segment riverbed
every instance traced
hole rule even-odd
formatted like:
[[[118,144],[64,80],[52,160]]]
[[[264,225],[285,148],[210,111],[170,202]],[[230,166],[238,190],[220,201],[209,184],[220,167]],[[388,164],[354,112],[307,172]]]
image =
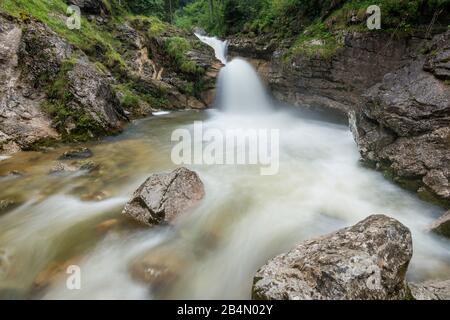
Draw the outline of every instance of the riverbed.
[[[407,192],[385,179],[382,174],[360,164],[358,151],[348,127],[338,122],[279,109],[268,114],[252,114],[236,116],[219,110],[176,112],[135,121],[126,128],[122,134],[93,143],[52,148],[44,152],[21,152],[0,161],[0,199],[14,202],[12,208],[0,214],[0,297],[5,298],[60,299],[249,299],[254,272],[274,255],[284,252],[303,240],[328,233],[357,222],[372,214],[383,213],[398,219],[412,230],[414,245],[414,256],[408,272],[408,280],[446,279],[450,274],[450,256],[448,241],[426,233],[425,227],[442,213],[442,209],[421,201],[412,193]],[[151,228],[141,226],[121,215],[121,210],[135,189],[152,173],[170,170],[176,167],[171,161],[172,131],[181,128],[192,130],[194,121],[202,121],[207,126],[217,128],[234,126],[248,128],[272,127],[280,129],[280,163],[278,175],[263,176],[256,165],[193,165],[188,167],[197,172],[205,185],[206,196],[198,207],[176,221],[175,225]],[[68,150],[82,145],[93,151],[93,160],[100,168],[92,172],[76,172],[54,175],[49,172],[59,156]],[[132,263],[144,253],[169,266],[174,277],[155,288],[133,277]],[[69,290],[66,285],[68,265],[79,265],[81,272],[81,290]]]

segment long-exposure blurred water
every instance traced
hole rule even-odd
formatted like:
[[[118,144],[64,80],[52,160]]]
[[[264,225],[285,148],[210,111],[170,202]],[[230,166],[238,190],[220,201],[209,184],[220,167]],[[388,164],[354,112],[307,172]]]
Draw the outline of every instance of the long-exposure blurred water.
[[[345,124],[315,117],[300,111],[275,105],[269,100],[253,69],[244,60],[238,59],[227,64],[220,75],[218,109],[201,112],[193,111],[177,112],[135,121],[120,135],[95,143],[83,144],[92,150],[94,156],[90,159],[101,166],[96,171],[49,175],[49,171],[62,153],[75,146],[67,146],[42,152],[21,152],[0,161],[0,200],[13,201],[16,206],[0,214],[0,298],[60,299],[217,299],[250,299],[253,275],[268,259],[291,248],[300,241],[330,232],[355,223],[372,214],[383,213],[398,219],[412,230],[414,244],[414,257],[408,272],[409,279],[416,280],[446,278],[450,275],[450,261],[449,242],[425,232],[424,228],[444,211],[421,201],[413,194],[403,190],[385,179],[382,174],[362,166],[359,162],[359,155],[349,129]],[[280,165],[278,175],[260,176],[259,167],[254,165],[196,165],[189,168],[197,172],[205,184],[206,196],[194,211],[182,217],[172,226],[150,228],[141,226],[121,216],[120,212],[132,193],[150,174],[175,168],[170,158],[172,146],[171,135],[173,130],[181,128],[193,130],[193,121],[202,121],[207,128],[279,129],[280,135]],[[154,256],[154,260],[170,266],[175,277],[155,288],[132,277],[131,266],[143,253]],[[81,269],[81,290],[69,290],[66,286],[66,268],[70,265],[79,265]],[[7,175],[14,170],[23,173]],[[258,109],[258,105],[269,106]]]

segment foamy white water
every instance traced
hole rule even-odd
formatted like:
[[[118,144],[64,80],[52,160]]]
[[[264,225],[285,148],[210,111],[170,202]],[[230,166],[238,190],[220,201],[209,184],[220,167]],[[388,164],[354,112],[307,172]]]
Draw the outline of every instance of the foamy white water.
[[[226,41],[222,41],[216,37],[212,37],[204,36],[197,34],[195,34],[202,42],[210,46],[214,49],[216,58],[224,64],[227,64],[227,57],[226,59],[227,54],[228,42]]]
[[[168,111],[159,111],[157,112],[153,112],[152,115],[155,116],[161,116],[166,115],[171,113]]]

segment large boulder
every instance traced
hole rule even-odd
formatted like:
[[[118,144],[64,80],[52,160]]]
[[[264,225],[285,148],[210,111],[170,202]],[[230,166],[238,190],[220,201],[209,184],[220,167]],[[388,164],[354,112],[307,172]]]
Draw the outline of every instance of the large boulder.
[[[204,196],[204,185],[196,173],[185,168],[179,168],[170,173],[159,173],[151,175],[135,192],[132,197],[123,210],[123,214],[131,217],[140,222],[150,226],[171,222],[181,214],[186,212],[201,200]]]
[[[420,284],[410,283],[409,285],[411,292],[412,297],[416,300],[450,300],[450,280],[445,281],[428,281]]]
[[[298,300],[324,299],[328,300],[379,299],[403,299],[409,297],[409,291],[405,280],[405,276],[412,254],[412,241],[409,229],[396,220],[383,215],[373,215],[355,225],[316,239],[303,242],[289,252],[280,255],[272,259],[255,274],[252,293],[253,299],[283,300],[281,299]]]
[[[365,95],[365,100],[357,111],[352,115],[352,123],[353,131],[363,159],[386,172],[397,182],[417,192],[426,200],[432,201],[450,208],[450,87],[447,81],[444,81],[446,72],[444,60],[449,58],[450,50],[448,46],[450,38],[450,32],[435,38],[435,43],[428,55],[419,57],[406,66],[385,76],[383,81],[367,91]]]

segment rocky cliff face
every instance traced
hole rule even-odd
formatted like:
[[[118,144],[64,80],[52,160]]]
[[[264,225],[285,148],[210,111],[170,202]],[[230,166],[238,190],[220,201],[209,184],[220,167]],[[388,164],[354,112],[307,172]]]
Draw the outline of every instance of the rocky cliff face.
[[[57,138],[59,135],[56,130],[51,127],[51,117],[40,109],[40,105],[45,98],[42,93],[34,92],[32,83],[27,83],[23,79],[21,70],[22,62],[19,58],[19,54],[22,44],[23,30],[13,21],[4,16],[0,16],[0,128],[0,141],[3,151],[12,152],[19,150],[41,139],[49,137]]]
[[[212,49],[203,45],[193,36],[172,28],[156,33],[148,32],[154,27],[150,20],[135,18],[113,23],[108,8],[100,5],[101,1],[68,1],[80,6],[83,14],[100,28],[107,30],[120,40],[117,50],[118,57],[108,57],[108,49],[100,43],[81,49],[45,24],[31,17],[19,18],[0,12],[0,153],[11,153],[19,150],[36,148],[54,141],[82,141],[118,132],[129,119],[148,115],[153,111],[161,109],[201,109],[211,104],[216,76],[221,65],[214,57]],[[167,50],[167,43],[174,38],[192,47],[185,48],[174,57]],[[190,66],[188,70],[180,70],[181,64]]]
[[[353,113],[353,130],[363,158],[377,167],[389,173],[396,181],[416,191],[424,198],[448,206],[450,205],[450,82],[450,32],[447,33],[436,37],[428,49],[429,53],[419,56],[403,67],[394,72],[387,74],[380,83],[369,89],[363,96],[363,101]]]

